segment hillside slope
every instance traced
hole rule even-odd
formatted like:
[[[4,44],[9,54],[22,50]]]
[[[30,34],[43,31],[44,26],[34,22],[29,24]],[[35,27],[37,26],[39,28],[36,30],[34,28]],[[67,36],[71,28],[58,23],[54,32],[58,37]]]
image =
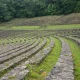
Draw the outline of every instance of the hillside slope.
[[[27,18],[29,19],[25,18],[21,18],[13,19],[12,21],[1,23],[0,26],[34,26],[47,25],[51,25],[58,24],[56,25],[61,24],[80,24],[80,13],[74,13],[72,14],[67,15],[55,16],[47,16],[32,18]]]

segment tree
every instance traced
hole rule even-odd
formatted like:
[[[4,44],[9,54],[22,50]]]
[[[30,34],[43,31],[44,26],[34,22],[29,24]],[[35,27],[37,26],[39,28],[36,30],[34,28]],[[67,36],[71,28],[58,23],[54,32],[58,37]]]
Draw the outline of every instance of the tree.
[[[62,13],[65,14],[69,14],[73,12],[74,12],[75,7],[76,3],[76,1],[74,0],[62,0]]]
[[[56,13],[56,8],[54,4],[49,4],[47,10],[48,10],[48,14],[51,15],[57,14]]]
[[[26,17],[27,18],[41,16],[50,15],[54,15],[69,14],[75,12],[80,12],[80,0],[0,0],[0,22],[5,21],[11,20],[13,18],[17,18]]]
[[[80,12],[80,1],[78,1],[76,5],[75,12]]]
[[[9,20],[12,18],[10,12],[9,12],[6,4],[5,3],[1,3],[0,1],[0,22],[4,21],[8,21]]]

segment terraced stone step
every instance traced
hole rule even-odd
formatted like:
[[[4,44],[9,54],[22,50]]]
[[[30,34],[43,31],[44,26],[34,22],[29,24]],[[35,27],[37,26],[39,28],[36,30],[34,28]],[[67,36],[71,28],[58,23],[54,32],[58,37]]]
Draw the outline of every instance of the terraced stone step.
[[[11,43],[13,44],[9,43],[11,44],[1,45],[0,46],[0,54],[2,54],[12,50],[17,48],[18,47],[22,44],[25,44],[23,43]]]
[[[75,41],[80,45],[80,39],[79,38],[71,37],[66,37],[69,38]]]
[[[28,47],[22,49],[9,55],[7,56],[3,56],[5,57],[0,58],[0,63],[2,63],[10,59],[12,59],[17,56],[22,54],[23,53],[24,53],[33,48],[37,45],[38,45],[38,42],[37,42],[32,45]],[[34,42],[34,41],[33,40],[33,42]]]
[[[28,42],[24,42],[12,44],[7,44],[7,45],[2,47],[1,45],[0,48],[0,54],[3,54],[12,50],[16,50],[15,49],[20,47],[24,45],[24,44],[29,42],[31,40],[26,41]]]
[[[39,52],[38,53],[28,60],[30,64],[37,64],[41,62],[49,53],[53,47],[54,46],[54,42],[51,38],[50,44],[45,48],[41,51]]]
[[[0,55],[0,58],[10,55],[11,55],[16,52],[18,52],[18,51],[30,46],[31,45],[36,41],[34,39],[31,43],[30,41],[23,43],[25,44],[23,44],[19,46],[15,49],[13,49]]]
[[[74,73],[73,68],[74,70],[73,63],[72,54],[69,46],[68,43],[63,40],[59,38],[61,40],[62,44],[62,48],[60,56],[56,64],[49,74],[45,79],[46,80],[74,80],[74,78],[73,71]]]
[[[24,44],[26,41],[31,41],[31,39],[35,39],[37,37],[27,37],[26,39],[27,39],[25,42],[25,38],[23,43],[23,41],[17,42],[14,44],[15,43],[11,43],[4,45],[1,46],[0,44],[0,50],[4,49],[3,50],[3,53],[6,48],[8,50],[4,52],[6,52],[12,49],[15,49],[22,44]],[[12,46],[8,48],[7,47],[7,46]]]
[[[7,51],[5,49],[4,52],[0,53],[0,57],[4,57],[5,56],[9,54],[7,53],[11,53],[17,51],[17,49],[21,49],[19,48],[23,47],[23,45],[27,45],[31,42],[29,41],[24,43],[23,44],[22,46],[22,44],[17,47]],[[20,43],[13,45],[15,46],[19,44]],[[12,46],[7,46],[8,48]]]
[[[9,77],[14,77],[14,80],[20,80],[24,78],[25,76],[29,71],[30,70],[26,69],[26,65],[30,63],[28,61],[24,61],[26,62],[23,62],[12,70],[8,73],[5,74],[0,80],[5,80],[3,79],[8,80],[9,80]],[[42,45],[43,47],[46,43],[46,38],[44,41],[34,48],[25,54],[24,58],[28,58],[28,57],[36,52],[40,49],[42,48]],[[26,71],[27,71],[27,72],[26,73]],[[11,79],[10,78],[10,80],[11,80]]]
[[[80,39],[79,33],[78,35],[69,35],[72,37],[79,38]]]
[[[19,62],[20,60],[23,60],[24,58],[27,58],[26,56],[30,55],[31,53],[33,53],[43,46],[42,45],[44,45],[45,43],[42,43],[37,46],[36,46],[36,50],[35,47],[31,50],[19,56],[14,57],[14,58],[6,62],[4,62],[3,64],[0,65],[0,71],[2,71],[3,69],[6,69],[6,66],[7,68],[13,64]],[[38,45],[39,41],[38,42],[36,42]],[[44,42],[44,41],[43,41]],[[37,48],[38,47],[38,48]]]
[[[8,73],[1,78],[0,79],[1,80],[22,80],[29,72],[30,71],[26,68],[28,67],[25,65],[29,63],[25,63],[23,64],[22,62],[22,64],[16,67]]]
[[[14,57],[14,58],[6,62],[3,63],[3,64],[0,64],[0,72],[21,61],[22,60],[24,59],[27,58],[28,55],[30,55],[30,53],[29,52],[31,52],[31,50],[27,52],[22,54],[22,55]],[[36,45],[37,46],[39,44],[40,41],[38,41],[34,44],[34,47]],[[27,55],[27,56],[26,56]]]

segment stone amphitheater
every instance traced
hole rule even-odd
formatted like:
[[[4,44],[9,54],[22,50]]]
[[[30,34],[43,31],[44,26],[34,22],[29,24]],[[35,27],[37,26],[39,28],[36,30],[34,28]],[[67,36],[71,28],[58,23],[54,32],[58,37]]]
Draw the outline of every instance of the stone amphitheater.
[[[80,45],[80,29],[73,29],[71,30],[44,30],[40,31],[34,30],[21,30],[17,31],[17,30],[10,31],[6,30],[4,31],[0,31],[0,80],[28,80],[28,79],[24,79],[29,73],[31,71],[28,67],[28,65],[37,65],[41,64],[44,60],[50,53],[54,47],[56,43],[55,44],[54,38],[60,40],[62,46],[61,49],[60,55],[55,65],[49,72],[45,77],[44,80],[75,80],[74,73],[74,66],[73,62],[72,53],[70,47],[68,43],[65,39],[70,40],[72,40],[77,43],[79,47]],[[29,79],[31,80],[39,80],[37,79]],[[49,39],[49,43],[48,41]],[[54,59],[54,56],[53,57]]]

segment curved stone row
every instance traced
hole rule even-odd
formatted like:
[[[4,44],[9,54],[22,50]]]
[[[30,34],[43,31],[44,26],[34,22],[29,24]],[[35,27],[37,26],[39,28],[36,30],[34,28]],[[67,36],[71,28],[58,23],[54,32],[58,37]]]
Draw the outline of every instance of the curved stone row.
[[[0,54],[0,58],[8,55],[14,52],[16,52],[21,49],[24,48],[29,45],[32,44],[30,41],[28,41],[22,44],[17,46],[17,47],[15,46],[18,44],[14,45],[16,48],[11,49],[11,50],[8,51],[4,50],[6,51]],[[7,46],[8,48],[12,46]]]
[[[14,52],[9,55],[5,56],[1,58],[0,59],[0,63],[2,63],[10,59],[12,59],[16,57],[17,56],[21,55],[23,52],[23,54],[33,48],[39,44],[39,41],[36,42],[32,45],[22,49],[16,52]],[[33,40],[33,42],[34,42],[34,41]]]
[[[80,45],[80,39],[73,37],[66,37],[69,38],[75,41]]]
[[[26,43],[30,41],[28,38],[28,41],[17,43],[13,44],[15,43],[11,44],[8,44],[4,46],[5,45],[1,46],[0,47],[0,54],[2,54],[10,51],[20,47],[24,45]]]
[[[69,35],[76,38],[79,38],[80,40],[80,35],[79,34],[77,35]]]
[[[3,76],[0,80],[5,80],[3,79],[8,80],[9,80],[9,77],[14,77],[14,80],[20,80],[24,78],[25,76],[29,71],[29,70],[25,68],[28,66],[26,66],[28,63],[28,61],[24,61],[26,62],[23,62],[12,70],[8,73]],[[28,58],[28,57],[36,52],[40,49],[42,48],[42,45],[43,47],[46,43],[46,38],[44,41],[34,48],[28,52],[24,55],[24,58]]]
[[[4,53],[12,50],[18,48],[18,47],[28,41],[24,41],[26,42],[14,43],[11,44],[11,43],[4,45],[0,45],[0,54],[3,54]]]
[[[24,53],[24,54],[17,56],[12,59],[8,61],[3,63],[4,64],[0,64],[0,72],[4,70],[17,63],[25,58],[25,54],[26,54],[28,53]],[[35,46],[36,45],[37,47],[36,43],[37,44],[41,41],[37,41],[34,45]]]
[[[10,55],[11,55],[19,51],[20,50],[24,49],[32,45],[35,41],[35,40],[31,41],[28,41],[18,46],[17,47],[17,48],[10,50],[9,51],[4,53],[0,55],[0,58]]]
[[[24,43],[22,40],[19,42],[13,43],[15,42],[3,45],[0,45],[0,53],[3,53],[13,49],[15,49],[22,44],[24,44],[27,40],[24,39]],[[35,39],[37,37],[28,37],[25,39],[28,39],[28,41],[31,41],[31,39]]]
[[[60,56],[56,64],[49,74],[45,79],[46,80],[74,80],[73,69],[74,68],[73,65],[72,54],[69,46],[68,43],[61,39],[60,39],[62,43],[62,48]]]
[[[48,46],[41,51],[39,52],[27,61],[29,61],[29,63],[34,64],[34,63],[37,64],[39,63],[48,55],[52,48],[54,44],[54,40],[53,42],[52,38]]]

